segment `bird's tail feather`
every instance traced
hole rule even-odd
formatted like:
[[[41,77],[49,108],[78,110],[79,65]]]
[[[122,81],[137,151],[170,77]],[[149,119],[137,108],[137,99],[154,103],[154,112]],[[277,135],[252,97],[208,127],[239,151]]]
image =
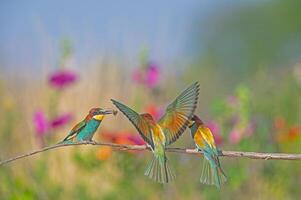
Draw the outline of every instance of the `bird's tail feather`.
[[[145,175],[149,177],[151,179],[157,182],[162,183],[167,183],[175,179],[175,175],[174,174],[170,168],[167,162],[167,160],[165,156],[163,157],[157,156],[159,157],[154,156],[151,162],[148,166],[145,172]]]
[[[217,163],[213,162],[211,162],[207,159],[204,157],[202,173],[201,174],[200,182],[205,184],[212,185],[216,185],[219,189],[222,183],[223,184],[227,179],[220,165],[219,164],[218,157],[217,160],[218,161]]]

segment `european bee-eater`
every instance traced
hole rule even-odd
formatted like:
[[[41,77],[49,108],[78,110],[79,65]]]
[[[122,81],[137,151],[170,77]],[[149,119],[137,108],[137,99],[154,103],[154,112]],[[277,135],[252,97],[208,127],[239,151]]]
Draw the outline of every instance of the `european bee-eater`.
[[[151,149],[154,155],[153,159],[146,169],[145,174],[147,176],[155,181],[162,183],[167,183],[176,177],[170,168],[167,163],[167,158],[165,152],[165,147],[171,144],[177,140],[182,134],[185,130],[188,125],[189,121],[193,115],[197,105],[198,96],[199,92],[199,84],[195,83],[188,88],[184,91],[167,107],[165,114],[157,123],[150,114],[146,113],[142,114],[139,114],[127,106],[123,104],[112,99],[113,104],[129,119],[136,128],[139,133]]]
[[[200,182],[205,184],[216,185],[216,187],[220,188],[221,184],[225,182],[227,178],[226,177],[224,171],[222,170],[218,156],[218,150],[215,144],[214,138],[212,133],[210,129],[207,127],[205,125],[201,119],[195,115],[192,118],[191,122],[189,125],[189,127],[191,131],[191,135],[195,143],[197,150],[203,153],[204,158],[203,163],[203,167],[201,175]]]
[[[92,108],[89,112],[89,113],[85,118],[85,119],[74,126],[65,139],[61,142],[59,143],[69,143],[85,141],[92,141],[92,139],[97,129],[104,118],[106,114],[112,114],[116,115],[117,111],[109,109],[96,108]]]

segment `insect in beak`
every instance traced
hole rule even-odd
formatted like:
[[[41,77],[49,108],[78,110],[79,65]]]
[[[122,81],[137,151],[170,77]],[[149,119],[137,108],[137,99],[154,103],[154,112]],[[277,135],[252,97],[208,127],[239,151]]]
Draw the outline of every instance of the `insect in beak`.
[[[189,128],[192,127],[195,122],[193,120],[189,120],[188,126]]]

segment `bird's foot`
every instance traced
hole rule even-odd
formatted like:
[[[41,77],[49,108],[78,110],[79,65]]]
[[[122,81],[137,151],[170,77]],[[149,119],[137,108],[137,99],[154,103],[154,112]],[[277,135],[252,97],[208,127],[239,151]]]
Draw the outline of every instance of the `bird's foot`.
[[[219,150],[218,148],[217,153],[218,151],[218,156],[222,156],[223,155],[222,150]]]
[[[96,141],[91,139],[91,140],[88,141],[93,145],[96,145],[98,143]]]

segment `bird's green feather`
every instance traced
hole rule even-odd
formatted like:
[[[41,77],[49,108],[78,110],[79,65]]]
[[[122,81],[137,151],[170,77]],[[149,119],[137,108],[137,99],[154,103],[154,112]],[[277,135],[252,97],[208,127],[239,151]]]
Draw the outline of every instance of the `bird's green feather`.
[[[79,132],[86,126],[86,122],[84,120],[80,122],[74,126],[74,127],[69,133],[63,141],[66,141],[71,139],[72,138],[76,137]]]

